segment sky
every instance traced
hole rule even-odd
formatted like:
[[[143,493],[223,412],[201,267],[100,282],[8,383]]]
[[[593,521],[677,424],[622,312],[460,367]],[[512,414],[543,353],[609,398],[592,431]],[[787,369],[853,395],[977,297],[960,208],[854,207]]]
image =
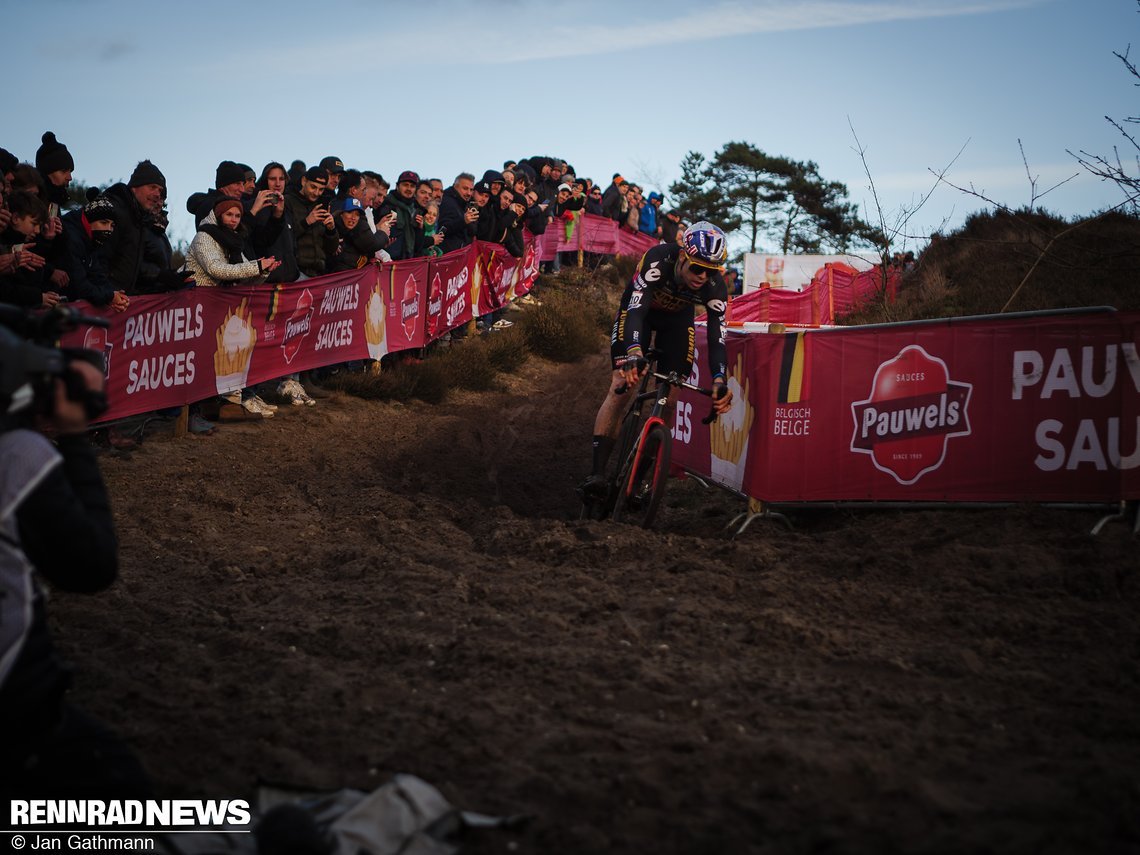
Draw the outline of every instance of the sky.
[[[413,0],[366,0],[158,3],[136,0],[45,0],[3,6],[9,99],[0,124],[0,146],[32,163],[43,132],[51,129],[76,160],[75,178],[91,185],[127,179],[139,159],[150,158],[168,178],[172,239],[189,241],[194,228],[184,202],[191,193],[212,187],[217,163],[226,158],[260,168],[269,161],[315,163],[331,153],[350,167],[376,170],[390,180],[407,168],[448,183],[461,171],[476,173],[534,154],[556,155],[605,186],[616,171],[652,190],[667,191],[689,150],[710,157],[728,141],[745,141],[772,154],[816,162],[824,179],[843,182],[864,217],[898,231],[897,248],[921,248],[931,231],[953,229],[988,202],[936,180],[935,175],[1010,208],[1035,204],[1068,218],[1102,210],[1123,200],[1119,188],[1088,175],[1069,152],[1126,153],[1130,146],[1106,120],[1138,115],[1136,82],[1118,58],[1140,34],[1140,5],[1134,0],[735,0],[624,2],[620,0]]]

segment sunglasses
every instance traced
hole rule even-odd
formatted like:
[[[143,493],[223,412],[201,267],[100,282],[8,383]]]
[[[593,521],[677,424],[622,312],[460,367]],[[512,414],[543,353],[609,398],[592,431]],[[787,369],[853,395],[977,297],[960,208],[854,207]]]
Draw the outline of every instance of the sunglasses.
[[[718,266],[708,266],[700,262],[695,260],[690,256],[686,255],[689,261],[691,271],[696,274],[704,274],[706,277],[722,271],[722,268]]]

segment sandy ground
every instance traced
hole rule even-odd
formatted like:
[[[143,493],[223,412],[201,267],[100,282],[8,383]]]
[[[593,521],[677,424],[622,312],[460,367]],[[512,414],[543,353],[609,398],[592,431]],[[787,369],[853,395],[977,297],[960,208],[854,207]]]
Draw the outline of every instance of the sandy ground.
[[[340,396],[262,423],[227,425],[216,437],[176,440],[157,432],[137,452],[103,455],[122,540],[122,578],[112,590],[96,597],[56,594],[51,606],[58,643],[78,668],[74,702],[114,725],[135,747],[165,796],[250,796],[258,779],[322,788],[374,788],[398,770],[420,775],[462,808],[535,817],[521,832],[484,832],[465,851],[541,853],[932,852],[1140,852],[1140,637],[1137,545],[1128,526],[1116,523],[1090,538],[1098,513],[1025,507],[979,511],[799,511],[792,531],[760,521],[734,541],[721,537],[740,500],[689,481],[672,483],[657,533],[601,522],[579,523],[573,487],[587,469],[590,425],[607,376],[601,356],[574,366],[529,362],[501,393],[456,396],[445,406],[376,403]]]

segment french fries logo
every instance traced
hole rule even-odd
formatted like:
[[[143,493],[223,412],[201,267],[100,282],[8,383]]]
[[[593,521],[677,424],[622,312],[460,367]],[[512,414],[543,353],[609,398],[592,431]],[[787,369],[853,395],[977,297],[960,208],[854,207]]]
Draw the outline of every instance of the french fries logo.
[[[727,384],[733,395],[733,402],[728,412],[720,416],[710,425],[711,469],[713,480],[735,490],[741,489],[747,459],[748,441],[756,412],[749,398],[750,384],[745,375],[743,364],[743,354],[737,354],[734,366],[727,379]]]
[[[385,330],[386,322],[384,304],[379,285],[372,289],[365,307],[365,336],[370,359],[379,360],[386,354]]]
[[[219,394],[224,394],[244,388],[247,384],[248,373],[257,335],[250,319],[251,315],[248,305],[248,299],[243,299],[236,310],[228,310],[222,325],[216,331],[217,348],[214,357],[216,387]]]

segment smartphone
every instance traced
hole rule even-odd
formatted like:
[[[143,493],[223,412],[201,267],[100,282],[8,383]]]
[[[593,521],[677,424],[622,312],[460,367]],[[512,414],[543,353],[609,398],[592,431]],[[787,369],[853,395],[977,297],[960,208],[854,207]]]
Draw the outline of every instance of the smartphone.
[[[55,218],[60,216],[60,207],[56,202],[51,202],[48,206],[49,218]]]
[[[446,231],[445,227],[441,227],[437,230],[436,234],[443,235],[447,232]]]

